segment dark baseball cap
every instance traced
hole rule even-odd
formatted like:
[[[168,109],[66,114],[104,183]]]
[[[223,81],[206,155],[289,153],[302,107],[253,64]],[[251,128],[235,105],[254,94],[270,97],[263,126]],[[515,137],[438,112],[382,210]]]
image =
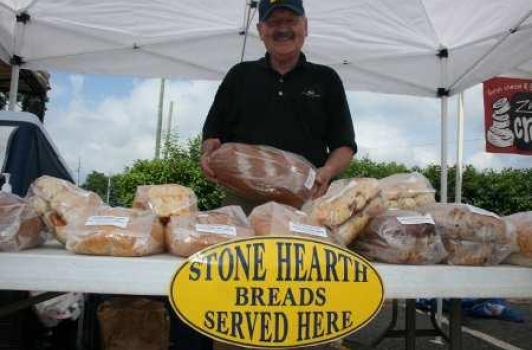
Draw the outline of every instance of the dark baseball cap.
[[[303,5],[302,0],[260,0],[259,7],[259,21],[264,22],[274,9],[279,8],[285,8],[290,10],[294,12],[300,16],[304,15],[305,13]]]

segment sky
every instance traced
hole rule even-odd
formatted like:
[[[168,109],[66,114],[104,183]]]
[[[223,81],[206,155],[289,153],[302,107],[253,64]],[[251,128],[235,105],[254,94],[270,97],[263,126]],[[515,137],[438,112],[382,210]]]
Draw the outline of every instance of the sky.
[[[45,126],[73,174],[82,183],[89,172],[96,171],[108,174],[120,173],[138,159],[152,159],[155,153],[155,140],[160,79],[70,74],[62,72],[51,72],[51,87],[45,120]],[[393,161],[411,166],[423,166],[440,163],[440,125],[440,103],[438,99],[348,91],[347,95],[352,115],[359,151],[356,158],[366,157],[375,161]],[[184,141],[199,134],[219,84],[211,81],[173,81],[166,81],[163,129],[166,129],[170,101],[174,101],[174,109],[172,130]],[[527,168],[532,166],[532,157],[485,153],[482,88],[479,84],[465,92],[464,158],[463,163],[472,165],[479,169]],[[456,129],[457,109],[456,98],[450,98],[449,111],[448,164],[453,166],[456,161]]]

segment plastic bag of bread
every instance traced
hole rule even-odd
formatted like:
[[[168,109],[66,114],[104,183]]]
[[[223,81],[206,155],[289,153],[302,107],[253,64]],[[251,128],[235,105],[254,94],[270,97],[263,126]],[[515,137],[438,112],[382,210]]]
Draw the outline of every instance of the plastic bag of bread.
[[[408,210],[416,210],[418,207],[435,203],[435,190],[428,179],[421,174],[416,172],[411,173],[405,173],[395,174],[379,180],[379,183],[386,201],[386,206],[389,208]]]
[[[175,184],[165,184],[163,185],[154,185],[138,186],[133,203],[133,208],[137,209],[154,211],[159,218],[167,219],[172,215],[179,215],[198,211],[197,206],[197,198],[194,192],[189,188]]]
[[[69,222],[82,220],[95,208],[103,204],[102,200],[96,193],[84,190],[67,181],[49,176],[45,175],[38,178],[32,183],[28,192],[27,197],[31,204],[41,216],[46,225],[58,241],[65,245],[66,243],[66,236],[64,228]]]
[[[386,211],[385,201],[380,194],[369,201],[370,202],[357,213],[350,217],[347,221],[333,229],[334,235],[346,246],[352,243],[365,228],[369,222],[371,218],[379,215]]]
[[[179,216],[171,216],[169,221],[165,229],[165,234],[168,250],[173,254],[178,256],[187,257],[209,246],[236,238],[254,236],[254,233],[246,216],[241,207],[237,206],[227,206],[214,210],[184,214]]]
[[[503,217],[503,220],[508,224],[516,228],[518,251],[510,255],[504,262],[509,264],[532,267],[532,210],[527,212],[522,212]]]
[[[216,176],[217,181],[222,185],[249,199],[266,202],[271,200],[298,207],[311,197],[316,179],[316,168],[304,158],[298,155],[271,147],[258,145],[251,145],[239,143],[226,143],[212,153],[209,164]]]
[[[306,203],[303,210],[309,214],[311,218],[321,225],[325,225],[331,228],[341,225],[356,213],[361,211],[373,198],[377,197],[380,192],[379,184],[377,180],[372,178],[353,178],[351,179],[342,179],[334,181],[331,183],[326,193],[322,196],[313,201]]]
[[[517,250],[517,241],[515,228],[505,223],[500,217],[493,213],[480,208],[464,204],[435,204],[419,208],[424,214],[429,213],[435,221],[437,230],[440,235],[448,253],[448,263],[459,265],[496,265],[502,262],[508,255]]]
[[[527,212],[522,212],[507,216],[502,219],[514,225],[516,229],[517,239],[518,246],[520,254],[532,258],[532,210]]]
[[[46,239],[46,235],[43,224],[39,216],[32,206],[24,199],[10,193],[0,192],[0,251],[16,251],[33,248],[43,244]]]
[[[440,237],[436,231],[436,226],[430,215],[424,216],[416,212],[395,210],[389,210],[384,213],[371,219],[370,223],[354,243],[353,247],[356,252],[372,260],[390,263],[403,264],[435,264],[440,262],[448,255]]]
[[[252,211],[249,217],[252,226],[257,236],[267,236],[271,235],[280,236],[301,236],[321,239],[336,244],[341,243],[334,237],[329,229],[310,218],[308,214],[290,206],[278,203],[272,201],[257,207]]]
[[[159,253],[164,250],[164,235],[162,225],[152,211],[144,211],[122,208],[111,208],[104,205],[93,210],[91,214],[81,219],[69,222],[65,227],[67,240],[66,245],[67,249],[76,253],[82,254],[112,256],[145,256]]]

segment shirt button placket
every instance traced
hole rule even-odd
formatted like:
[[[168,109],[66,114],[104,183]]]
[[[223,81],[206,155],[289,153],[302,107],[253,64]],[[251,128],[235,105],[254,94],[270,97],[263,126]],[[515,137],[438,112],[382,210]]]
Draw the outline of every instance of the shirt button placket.
[[[278,94],[281,98],[284,94],[284,93],[282,89],[282,85],[281,88],[278,92]],[[279,78],[279,82],[280,84],[284,83],[284,78],[282,77]]]

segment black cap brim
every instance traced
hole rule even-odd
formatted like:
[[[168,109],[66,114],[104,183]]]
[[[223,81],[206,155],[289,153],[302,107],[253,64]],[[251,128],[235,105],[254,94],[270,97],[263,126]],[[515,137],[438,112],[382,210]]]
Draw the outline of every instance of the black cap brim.
[[[302,16],[305,14],[302,10],[302,9],[292,5],[288,4],[275,4],[277,5],[273,5],[260,17],[259,21],[262,22],[266,20],[272,12],[274,10],[280,8],[285,8],[290,10],[300,16]]]

